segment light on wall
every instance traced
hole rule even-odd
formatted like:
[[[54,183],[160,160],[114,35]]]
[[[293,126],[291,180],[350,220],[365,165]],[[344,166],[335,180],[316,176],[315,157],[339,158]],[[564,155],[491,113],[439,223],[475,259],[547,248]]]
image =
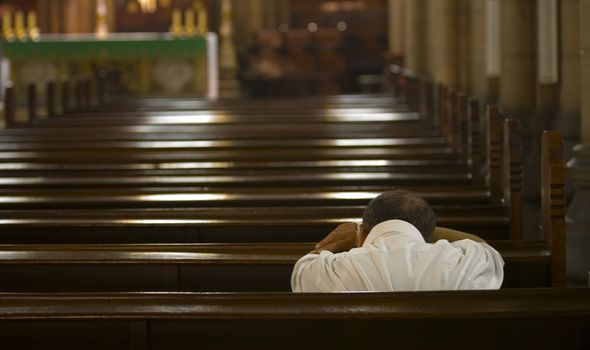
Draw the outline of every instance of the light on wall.
[[[537,39],[538,43],[537,47],[538,65],[538,82],[541,84],[557,84],[559,79],[558,56],[558,15],[557,0],[538,0],[537,13]]]
[[[155,13],[157,10],[157,0],[138,0],[139,3],[141,8],[142,12],[147,13]]]

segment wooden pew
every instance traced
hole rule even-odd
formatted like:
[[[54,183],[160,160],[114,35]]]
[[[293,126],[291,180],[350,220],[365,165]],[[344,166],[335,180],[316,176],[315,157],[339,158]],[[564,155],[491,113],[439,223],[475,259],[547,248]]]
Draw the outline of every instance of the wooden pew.
[[[326,339],[326,334],[343,334],[336,340],[342,348],[357,348],[366,344],[368,331],[373,345],[390,344],[393,337],[399,346],[417,348],[456,348],[458,328],[461,340],[485,349],[533,346],[540,348],[585,349],[588,344],[586,335],[590,325],[590,289],[522,289],[493,291],[312,295],[276,294],[174,294],[170,293],[108,294],[48,294],[4,293],[0,295],[0,335],[5,346],[23,349],[45,348],[76,349],[91,344],[95,347],[151,349],[193,348],[195,343],[210,348],[223,348],[238,346],[265,348],[276,348],[277,344],[289,348],[334,346],[334,338]],[[425,326],[429,329],[429,337],[415,337]]]
[[[59,349],[101,348],[116,349],[194,349],[195,344],[210,349],[245,348],[274,349],[279,345],[288,349],[337,347],[347,349],[356,349],[366,346],[369,333],[372,346],[390,347],[394,338],[397,346],[414,349],[455,348],[458,341],[483,349],[534,347],[540,349],[586,349],[588,345],[587,333],[590,328],[590,289],[525,289],[520,290],[375,294],[302,295],[286,294],[149,294],[2,294],[0,298],[0,335],[5,347],[24,349],[52,348]],[[429,336],[417,336],[427,328]]]
[[[144,142],[90,142],[71,144],[73,143],[23,143],[23,142],[4,144],[3,150],[9,151],[34,150],[38,149],[65,150],[72,148],[78,150],[98,150],[102,153],[111,153],[106,150],[115,151],[136,152],[140,150],[179,150],[240,149],[251,151],[266,147],[277,149],[299,147],[309,147],[315,150],[319,147],[351,150],[363,146],[370,146],[375,150],[405,148],[412,149],[412,152],[419,153],[415,146],[438,147],[444,146],[441,139],[425,138],[408,138],[404,139],[377,139],[367,140],[361,139],[353,140],[349,139],[333,140],[258,140],[206,141],[168,142],[164,141]],[[458,183],[470,176],[474,183],[479,183],[480,172],[473,169],[478,169],[476,162],[472,162],[474,166],[469,176],[462,167],[455,167],[455,176],[446,176],[439,173],[429,178],[422,175],[416,176],[409,173],[397,173],[393,176],[388,174],[372,175],[367,175],[365,181],[370,182],[388,178],[408,178],[408,183],[415,182],[429,182],[433,184],[441,181]],[[4,179],[5,186],[55,186],[61,181],[48,179],[45,184],[41,178],[18,180],[20,179]],[[176,177],[179,184],[188,185],[192,183],[187,180],[194,179],[192,184],[197,185],[204,182],[201,177]],[[428,166],[428,162],[424,162],[425,166],[424,171],[432,174],[434,168],[440,167],[440,162],[433,162],[432,166]],[[273,181],[278,179],[270,174],[258,173],[250,175],[262,178],[266,177]],[[344,180],[343,176],[336,176],[329,174],[324,174],[324,179],[337,178]],[[73,178],[66,178],[61,183],[65,181],[74,186],[76,182]],[[137,184],[145,184],[146,180],[142,180],[139,173]],[[92,184],[92,179],[83,179],[82,184]],[[105,182],[97,178],[96,182],[102,186]],[[242,181],[238,180],[232,182],[252,183],[246,179]],[[223,177],[224,173],[219,173],[218,179]],[[122,180],[124,184],[128,185],[129,181]],[[477,151],[469,152],[469,157]],[[359,174],[355,174],[354,178],[359,178]],[[161,179],[152,178],[157,182]],[[166,183],[173,183],[172,179]],[[15,152],[10,152],[13,157]],[[478,158],[477,154],[472,158]],[[215,180],[213,184],[220,182]],[[454,160],[449,160],[450,164]]]
[[[295,123],[288,123],[256,125],[214,125],[200,124],[152,125],[106,126],[99,128],[103,134],[97,134],[96,128],[80,128],[74,127],[18,129],[2,131],[2,138],[8,141],[17,137],[24,141],[63,138],[63,140],[116,140],[127,141],[152,140],[183,140],[261,139],[283,139],[287,137],[291,139],[375,138],[380,138],[423,137],[440,137],[440,130],[423,123],[414,123],[403,128],[387,122],[369,122],[364,124],[358,123],[352,127],[348,125],[312,125],[302,126]],[[35,132],[43,137],[34,136]]]
[[[171,245],[56,245],[2,245],[0,259],[0,291],[139,291],[143,290],[182,291],[289,291],[292,267],[299,258],[313,249],[313,244],[197,244]],[[500,251],[506,263],[504,287],[522,287],[565,286],[565,220],[563,143],[558,132],[548,132],[544,134],[542,160],[545,165],[542,186],[543,199],[542,241],[493,241],[489,243]],[[323,236],[313,241],[319,241]]]
[[[141,223],[150,222],[150,229],[167,227],[168,236],[160,235],[146,237],[144,242],[184,242],[187,238],[180,238],[176,232],[191,232],[189,241],[200,241],[199,235],[205,235],[214,240],[208,233],[217,232],[219,239],[242,242],[252,240],[247,235],[236,237],[227,230],[233,226],[240,227],[242,231],[251,232],[262,222],[266,222],[265,227],[271,227],[281,232],[292,232],[284,236],[271,236],[266,239],[286,241],[297,239],[292,235],[303,225],[314,238],[328,229],[327,225],[309,219],[311,214],[314,218],[316,212],[336,221],[359,216],[363,208],[342,209],[338,214],[326,212],[323,208],[299,209],[292,206],[335,205],[363,205],[387,188],[363,187],[364,191],[335,189],[329,192],[306,191],[302,192],[302,188],[265,195],[253,191],[205,192],[185,189],[181,192],[151,191],[136,191],[131,195],[123,190],[106,193],[102,191],[80,191],[64,190],[59,194],[48,192],[44,198],[38,190],[28,197],[21,191],[4,191],[4,200],[9,207],[31,208],[54,207],[58,205],[77,208],[88,207],[103,208],[95,213],[89,210],[70,213],[39,211],[34,213],[4,212],[4,227],[10,227],[11,231],[2,236],[3,242],[47,241],[42,238],[44,225],[61,228],[60,242],[87,242],[89,225],[101,234],[108,232],[108,228],[124,229],[130,236],[109,235],[100,239],[91,234],[90,242],[114,242],[130,242],[131,233],[141,230]],[[442,223],[448,226],[469,231],[484,232],[487,239],[500,239],[508,237],[505,230],[508,220],[507,212],[500,200],[496,206],[441,208],[437,204],[481,204],[489,203],[488,191],[447,187],[443,188],[422,188],[416,190],[432,202]],[[157,212],[104,211],[108,207],[116,206],[153,207],[209,207],[216,204],[225,206],[236,205],[252,205],[259,203],[256,207],[212,211],[211,208],[161,211]],[[261,203],[270,202],[277,205],[288,205],[293,207],[282,211],[260,208]],[[238,217],[227,217],[237,211],[250,215]],[[264,220],[256,219],[260,212],[268,216]],[[84,233],[77,238],[71,235],[80,231]],[[98,214],[104,215],[101,220],[95,220]],[[300,233],[302,239],[311,237]],[[70,194],[77,194],[77,198],[71,198]],[[496,192],[502,197],[501,190]],[[326,220],[330,224],[335,221]]]
[[[364,206],[328,207],[224,207],[136,209],[98,209],[0,210],[1,243],[49,244],[112,243],[183,243],[206,242],[300,242],[319,241],[338,224],[358,220],[364,211]],[[478,232],[488,239],[505,239],[509,237],[510,218],[504,206],[471,206],[444,207],[434,206],[439,225],[467,231]]]
[[[8,201],[12,200],[13,202],[16,201],[25,202],[23,201],[28,201],[32,200],[35,201],[39,200],[40,197],[24,197],[26,198],[20,197],[21,198],[7,196],[7,197],[4,198],[8,200]],[[9,192],[5,192],[5,194],[9,195],[11,193]],[[32,204],[30,205],[37,206],[40,204],[34,205],[36,204]],[[232,178],[230,176],[230,182]],[[25,204],[21,204],[21,208],[23,205]],[[173,193],[172,196],[175,196]],[[432,179],[428,179],[426,180],[430,180]],[[23,181],[21,182],[25,182],[27,181]],[[139,181],[140,183],[143,181]],[[160,198],[162,198],[161,195]],[[195,197],[196,198],[199,196]]]
[[[36,186],[47,187],[54,187],[64,185],[77,187],[100,186],[128,186],[133,183],[140,187],[147,187],[159,184],[169,186],[198,186],[235,184],[254,185],[287,183],[292,184],[348,184],[352,185],[373,184],[407,185],[424,183],[437,184],[442,183],[459,185],[471,180],[475,183],[480,175],[455,173],[456,174],[445,173],[431,175],[404,173],[391,174],[383,173],[379,174],[369,173],[349,175],[330,173],[308,175],[284,175],[273,173],[257,173],[240,176],[234,173],[230,174],[219,173],[215,176],[198,176],[191,174],[190,176],[162,177],[136,175],[132,178],[82,178],[78,179],[70,176],[59,178],[41,178],[37,176],[33,178],[22,177],[4,178],[2,183],[6,187],[32,187]],[[356,141],[359,143],[350,142],[343,144],[336,141],[315,144],[338,147],[338,145],[347,147],[346,152],[355,153],[360,156],[369,154],[388,155],[396,153],[402,158],[406,153],[410,158],[421,152],[415,149],[386,150],[379,148],[374,149],[370,148],[364,149],[357,147],[364,143]],[[35,158],[40,157],[43,162],[64,162],[75,161],[69,157],[77,158],[70,153],[58,149],[49,153],[20,151],[6,152],[6,156],[14,157],[19,154],[23,157],[30,156]],[[186,142],[187,146],[220,147],[248,147],[263,146],[267,141],[259,143],[245,141],[239,142],[221,142],[208,141],[200,143],[194,142]],[[220,151],[216,149],[201,153],[203,157],[210,158],[212,154],[218,156],[235,154],[235,157],[248,157],[252,156],[265,157],[260,149],[250,155],[245,149],[241,152]],[[266,154],[288,161],[290,153],[295,157],[299,157],[300,150],[294,151],[287,149],[280,155],[274,146],[272,151]],[[176,156],[183,157],[181,152],[167,152],[159,151],[144,154],[152,159],[155,154],[162,153],[162,162],[166,157],[169,162]],[[91,154],[96,154],[100,159],[107,150],[97,148],[95,153],[83,152],[77,157],[83,157],[85,162],[97,160],[90,158]],[[133,153],[118,152],[123,158],[119,162],[130,161],[141,156],[133,149]],[[338,156],[339,150],[327,149],[321,153],[316,149],[315,158],[321,154]],[[123,143],[120,147],[149,146],[150,144]],[[32,146],[20,143],[16,145],[16,149],[27,149]],[[382,144],[395,145],[399,142],[383,140]],[[85,149],[84,145],[72,145],[76,150]],[[282,143],[278,142],[277,145],[292,146],[292,142]],[[199,155],[191,152],[190,158],[198,159]],[[154,142],[156,147],[162,147],[162,142]],[[117,150],[116,144],[109,146],[113,151]],[[114,157],[108,152],[108,158],[112,161]],[[434,162],[432,166],[440,166],[440,162]],[[425,172],[431,172],[432,168],[425,168]],[[428,156],[428,151],[424,150],[424,157]],[[99,147],[90,144],[85,147]],[[492,193],[498,193],[498,186]],[[498,185],[497,179],[492,185]],[[176,147],[183,147],[175,142]],[[66,159],[61,160],[60,155]],[[379,139],[373,142],[379,143]],[[496,154],[495,159],[500,156]],[[201,159],[205,161],[211,159]]]
[[[76,113],[67,113],[69,117],[108,115],[117,114],[139,116],[156,112],[166,114],[172,111],[181,111],[186,112],[204,110],[216,112],[232,112],[251,113],[270,112],[274,114],[281,112],[289,114],[304,111],[338,110],[363,107],[368,108],[386,108],[401,112],[412,112],[409,108],[399,103],[386,94],[315,96],[307,96],[303,98],[291,98],[255,99],[249,98],[218,101],[199,98],[141,97],[111,97],[108,102],[104,102],[97,106],[90,106],[90,100],[100,100],[100,88],[101,82],[82,77],[79,79],[62,81],[61,105],[66,107],[63,111]],[[31,85],[36,89],[36,85]]]
[[[293,266],[298,259],[313,249],[313,244],[300,243],[264,244],[253,244],[116,245],[2,245],[0,260],[0,291],[10,292],[129,292],[152,291],[233,292],[290,292],[290,279]],[[506,263],[504,288],[543,287],[552,286],[550,264],[553,253],[546,241],[489,241],[500,252]]]
[[[10,85],[5,88],[4,103],[4,113],[5,125],[7,129],[15,127],[17,123],[16,118],[16,99],[14,86]]]

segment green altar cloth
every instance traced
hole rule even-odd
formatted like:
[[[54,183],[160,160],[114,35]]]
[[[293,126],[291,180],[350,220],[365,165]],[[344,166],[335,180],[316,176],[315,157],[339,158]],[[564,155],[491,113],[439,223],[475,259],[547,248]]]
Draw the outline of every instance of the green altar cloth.
[[[168,34],[160,33],[113,33],[101,39],[92,34],[58,35],[54,34],[42,35],[39,41],[26,41],[2,42],[2,56],[10,61],[10,78],[19,90],[29,83],[33,82],[43,85],[50,80],[58,80],[66,77],[75,78],[82,75],[94,75],[98,69],[109,74],[111,92],[115,93],[204,96],[207,92],[207,39],[203,36],[184,38],[174,38]]]
[[[206,41],[205,37],[179,38],[173,38],[169,34],[151,33],[112,34],[104,38],[97,38],[93,35],[45,35],[37,42],[30,41],[22,42],[18,41],[10,42],[3,41],[3,51],[5,56],[14,60],[20,60],[32,58],[52,60],[66,59],[77,60],[137,59],[146,58],[194,58],[204,54],[206,50]]]

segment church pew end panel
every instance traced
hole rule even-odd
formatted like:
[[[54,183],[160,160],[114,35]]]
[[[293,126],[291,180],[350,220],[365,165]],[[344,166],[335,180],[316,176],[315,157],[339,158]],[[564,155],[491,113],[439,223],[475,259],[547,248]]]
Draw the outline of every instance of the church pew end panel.
[[[542,188],[541,193],[542,200],[541,207],[542,214],[541,229],[543,238],[548,241],[552,251],[551,260],[551,275],[552,285],[556,287],[564,287],[566,283],[566,230],[565,217],[566,211],[565,180],[566,176],[564,154],[564,144],[560,133],[555,131],[545,131],[542,137],[541,178],[541,184]]]

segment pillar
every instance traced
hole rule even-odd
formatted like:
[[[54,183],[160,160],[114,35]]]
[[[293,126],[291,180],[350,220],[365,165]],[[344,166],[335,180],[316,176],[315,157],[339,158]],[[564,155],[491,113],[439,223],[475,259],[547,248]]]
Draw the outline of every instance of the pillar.
[[[511,117],[530,118],[535,105],[535,91],[536,71],[534,45],[535,41],[534,28],[536,14],[534,10],[534,1],[526,0],[501,0],[501,71],[499,81],[499,97],[501,105],[505,107]],[[529,124],[527,119],[522,125]]]
[[[487,80],[487,104],[499,105],[499,81],[501,73],[502,49],[502,18],[501,14],[502,0],[485,0],[485,69]]]
[[[580,18],[579,14],[580,6],[580,0],[560,0],[560,34],[559,38],[560,46],[560,67],[559,76],[560,80],[558,93],[559,107],[559,114],[553,127],[561,132],[564,138],[567,158],[571,158],[571,151],[574,145],[578,143],[580,139],[580,110],[581,106],[580,95],[581,86],[580,53]]]
[[[234,0],[232,3],[233,19],[235,26],[235,40],[239,46],[238,48],[240,51],[252,44],[253,36],[258,32],[264,28],[263,10],[263,0],[250,0],[246,1],[240,0]]]
[[[469,72],[466,84],[468,92],[474,97],[480,100],[482,107],[486,105],[488,92],[488,78],[486,72],[486,0],[463,0],[467,3],[468,35],[469,44],[467,48],[468,54],[467,64]]]
[[[590,0],[579,0],[578,7],[574,0],[568,1],[562,0],[563,5],[570,7],[562,7],[562,11],[573,11],[578,10],[579,42],[580,47],[579,54],[580,63],[579,67],[580,115],[580,131],[581,143],[575,147],[572,160],[568,163],[569,174],[568,179],[575,187],[575,193],[569,207],[567,217],[567,260],[568,284],[573,285],[588,286],[588,274],[590,270],[590,257],[587,253],[590,248],[590,218],[587,211],[590,206]],[[564,96],[561,102],[565,102],[562,109],[568,108],[575,109],[575,100]],[[576,90],[572,81],[566,89]],[[572,52],[576,45],[570,42],[567,46],[572,46]],[[567,30],[574,30],[574,25]],[[575,63],[575,57],[570,57]],[[573,69],[569,74],[575,74]]]
[[[581,60],[581,72],[580,77],[582,78],[581,85],[581,99],[582,103],[581,110],[581,139],[584,144],[590,144],[590,0],[580,0],[580,30]]]
[[[64,33],[93,33],[95,29],[95,24],[96,6],[95,1],[90,1],[64,0],[63,7]]]
[[[404,34],[404,0],[389,0],[388,4],[389,18],[389,50],[392,54],[394,58],[399,59],[404,57]]]
[[[404,28],[404,43],[405,63],[406,67],[414,71],[422,73],[427,73],[426,59],[427,55],[426,48],[427,28],[429,24],[427,20],[426,11],[427,0],[404,0],[403,6],[405,15]]]
[[[457,21],[458,2],[454,0],[427,0],[427,14],[428,18],[427,37],[428,48],[427,52],[428,62],[428,73],[433,77],[436,82],[441,82],[456,87],[457,85],[458,40]]]

